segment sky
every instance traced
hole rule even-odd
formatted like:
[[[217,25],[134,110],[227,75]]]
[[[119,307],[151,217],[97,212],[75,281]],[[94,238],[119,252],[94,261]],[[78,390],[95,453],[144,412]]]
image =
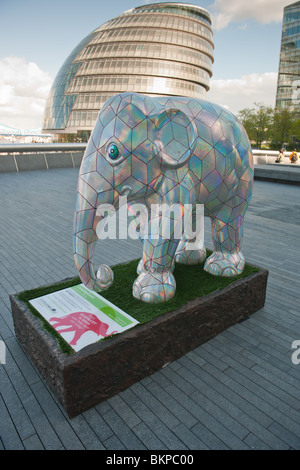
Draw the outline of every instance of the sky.
[[[47,97],[55,77],[64,61],[83,38],[103,23],[127,10],[143,4],[158,3],[152,0],[50,0],[0,0],[0,124],[23,129],[37,128],[42,127],[43,113]],[[252,107],[256,102],[275,107],[275,101],[281,39],[283,7],[294,2],[290,0],[195,0],[187,2],[207,9],[212,17],[215,50],[214,54],[213,75],[210,83],[211,89],[206,95],[206,99],[224,106],[236,114],[242,109]]]

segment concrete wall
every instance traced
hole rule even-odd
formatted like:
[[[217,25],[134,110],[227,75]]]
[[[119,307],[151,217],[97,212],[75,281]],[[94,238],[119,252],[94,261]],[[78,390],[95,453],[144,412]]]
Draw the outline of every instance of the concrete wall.
[[[26,154],[24,155],[16,155],[15,157],[18,170],[19,171],[45,170],[47,169],[47,166],[44,154]],[[3,162],[2,161],[2,156],[0,156],[0,162]],[[1,163],[0,164],[0,169],[1,167]]]
[[[11,155],[0,155],[0,173],[5,172],[13,172],[17,171],[16,162],[15,157],[14,156],[10,154]]]
[[[50,170],[56,168],[72,168],[79,167],[83,156],[84,151],[76,151],[72,152],[34,153],[0,155],[0,173],[22,171],[45,170]]]

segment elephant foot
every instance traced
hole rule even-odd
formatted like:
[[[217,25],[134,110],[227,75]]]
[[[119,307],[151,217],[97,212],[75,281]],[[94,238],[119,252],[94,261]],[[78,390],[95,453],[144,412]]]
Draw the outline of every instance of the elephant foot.
[[[158,272],[155,268],[149,268],[148,272],[144,270],[138,277],[135,281],[133,285],[133,296],[137,299],[147,303],[160,303],[165,302],[169,300],[175,295],[176,287],[176,282],[174,277],[171,271]]]
[[[102,289],[106,289],[110,287],[113,284],[114,280],[114,275],[112,270],[109,266],[102,264],[99,268],[96,275],[97,279],[97,286],[101,288]]]
[[[214,252],[206,261],[204,266],[204,270],[211,274],[216,276],[231,277],[241,274],[243,271],[245,263],[244,257],[241,252],[233,253],[225,253],[218,251],[220,252]]]
[[[137,274],[140,274],[145,271],[143,262],[143,258],[141,258],[137,267]],[[171,267],[170,270],[173,274],[175,267],[175,263],[173,262]]]
[[[204,246],[201,249],[189,250],[186,249],[186,242],[182,241],[181,241],[177,249],[175,256],[175,261],[182,264],[193,265],[201,263],[205,261],[206,257],[206,250]]]

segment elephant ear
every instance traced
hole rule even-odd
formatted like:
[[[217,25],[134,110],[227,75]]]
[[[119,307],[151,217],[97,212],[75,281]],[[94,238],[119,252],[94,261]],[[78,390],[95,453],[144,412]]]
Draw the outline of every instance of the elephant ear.
[[[153,125],[153,140],[159,149],[163,164],[168,167],[173,168],[178,168],[184,165],[192,155],[196,142],[197,134],[197,130],[193,121],[181,110],[174,108],[163,108],[160,112],[156,112],[149,116]]]

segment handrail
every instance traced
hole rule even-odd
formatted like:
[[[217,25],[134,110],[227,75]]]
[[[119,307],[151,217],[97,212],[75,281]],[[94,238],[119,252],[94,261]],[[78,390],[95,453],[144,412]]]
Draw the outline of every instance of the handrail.
[[[28,152],[32,153],[39,152],[48,152],[71,151],[81,151],[86,149],[87,143],[45,143],[41,144],[0,144],[0,153],[13,153]]]
[[[253,155],[258,155],[271,156],[275,156],[277,157],[279,153],[279,150],[271,150],[267,149],[263,150],[253,149],[252,151]],[[285,157],[289,157],[289,155],[293,152],[289,151],[284,151],[284,155]]]
[[[20,171],[57,168],[71,168],[79,167],[81,163],[87,143],[40,143],[35,144],[0,144],[0,173],[15,171]],[[278,151],[262,150],[252,149],[254,165],[262,165],[274,164],[278,155]],[[284,152],[284,159],[281,164],[295,166],[289,161],[288,157],[291,152]],[[300,158],[295,164],[300,167]]]
[[[41,152],[80,151],[85,150],[87,143],[56,143],[18,144],[0,144],[0,153],[11,153],[30,152],[30,153]],[[253,155],[274,156],[278,156],[278,151],[253,149],[252,151]],[[287,157],[292,153],[287,151],[283,153]]]
[[[39,170],[47,170],[57,168],[76,168],[80,166],[87,143],[65,143],[55,144],[51,143],[47,144],[42,144],[0,144],[0,173]]]

